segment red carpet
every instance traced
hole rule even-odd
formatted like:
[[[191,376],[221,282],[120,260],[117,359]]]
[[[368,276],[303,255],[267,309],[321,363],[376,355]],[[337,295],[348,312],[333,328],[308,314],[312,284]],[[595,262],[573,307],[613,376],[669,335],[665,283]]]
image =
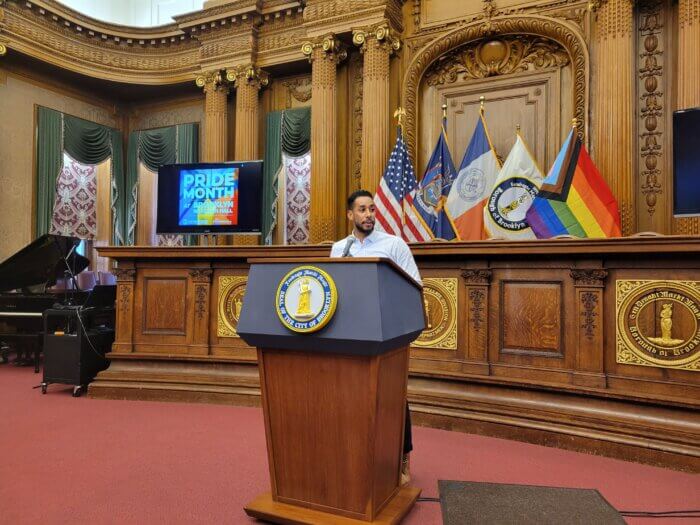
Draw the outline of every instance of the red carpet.
[[[71,397],[71,391],[60,385],[52,385],[47,396],[30,388],[41,381],[41,374],[34,374],[31,369],[0,365],[0,522],[10,524],[114,524],[255,523],[244,515],[242,506],[259,493],[269,490],[262,413],[257,409],[213,405],[91,400]],[[568,487],[597,488],[615,508],[627,510],[680,510],[700,507],[700,477],[668,470],[516,442],[425,428],[414,427],[414,453],[411,462],[415,485],[423,489],[423,496],[437,497],[437,479],[469,480]],[[418,503],[404,524],[425,525],[441,523],[439,503]],[[628,523],[691,523],[695,520],[635,520]]]

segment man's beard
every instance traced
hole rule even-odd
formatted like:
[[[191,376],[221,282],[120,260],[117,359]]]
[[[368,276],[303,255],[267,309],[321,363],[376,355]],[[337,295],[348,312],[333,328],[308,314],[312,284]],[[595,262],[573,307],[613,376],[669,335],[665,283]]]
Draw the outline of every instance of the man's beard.
[[[374,220],[369,228],[365,227],[362,223],[359,223],[355,222],[354,224],[357,231],[361,232],[367,235],[371,234],[375,226]]]

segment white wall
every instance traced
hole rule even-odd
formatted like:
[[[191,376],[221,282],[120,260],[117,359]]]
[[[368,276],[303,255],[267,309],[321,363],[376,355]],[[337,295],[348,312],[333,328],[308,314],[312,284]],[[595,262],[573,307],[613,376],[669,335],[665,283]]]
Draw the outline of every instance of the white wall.
[[[204,0],[58,0],[63,4],[73,9],[96,19],[127,26],[136,26],[145,27],[162,25],[172,23],[172,16],[203,9]]]

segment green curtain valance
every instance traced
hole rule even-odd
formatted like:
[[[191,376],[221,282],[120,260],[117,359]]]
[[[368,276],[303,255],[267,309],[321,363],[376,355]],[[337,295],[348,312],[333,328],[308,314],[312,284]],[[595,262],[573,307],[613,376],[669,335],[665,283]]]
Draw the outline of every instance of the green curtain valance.
[[[282,111],[281,147],[284,152],[290,156],[298,157],[307,153],[310,149],[310,124],[311,112],[310,108],[299,108]]]
[[[123,220],[122,207],[124,185],[123,174],[123,153],[122,134],[118,130],[43,107],[39,107],[37,126],[37,207],[36,236],[49,232],[52,219],[56,184],[62,165],[64,151],[78,162],[88,165],[97,165],[111,157],[110,204],[112,212],[112,243],[116,245],[123,244]]]
[[[155,129],[134,131],[129,134],[127,153],[126,190],[127,195],[125,217],[126,215],[126,243],[131,245],[135,244],[135,238],[138,203],[138,164],[140,160],[150,171],[157,172],[159,167],[166,164],[198,162],[199,153],[199,127],[198,122],[178,125]],[[186,243],[191,245],[194,241],[192,236],[186,236]]]
[[[112,137],[111,128],[68,115],[64,115],[64,150],[75,160],[83,164],[92,165],[99,164],[111,156],[112,152]]]
[[[169,127],[149,130],[144,130],[139,132],[138,152],[140,160],[144,163],[149,170],[156,172],[161,165],[176,163],[177,144],[176,135],[176,126]]]
[[[270,112],[267,117],[266,139],[263,172],[263,196],[262,221],[263,243],[272,245],[272,234],[276,225],[277,209],[277,201],[279,189],[278,174],[282,166],[282,153],[292,157],[298,157],[307,153],[310,149],[311,109],[307,107],[287,110]]]

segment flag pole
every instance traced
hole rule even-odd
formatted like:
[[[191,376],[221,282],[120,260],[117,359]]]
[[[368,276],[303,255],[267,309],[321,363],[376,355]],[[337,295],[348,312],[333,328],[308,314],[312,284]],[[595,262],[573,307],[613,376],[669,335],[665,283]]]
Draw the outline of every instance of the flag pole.
[[[393,115],[395,119],[397,119],[398,136],[402,141],[403,129],[403,122],[406,115],[406,111],[402,106],[398,106]],[[402,238],[405,238],[404,234],[404,230],[406,222],[406,214],[404,206],[403,199],[402,198],[401,207],[401,231],[400,233]]]

